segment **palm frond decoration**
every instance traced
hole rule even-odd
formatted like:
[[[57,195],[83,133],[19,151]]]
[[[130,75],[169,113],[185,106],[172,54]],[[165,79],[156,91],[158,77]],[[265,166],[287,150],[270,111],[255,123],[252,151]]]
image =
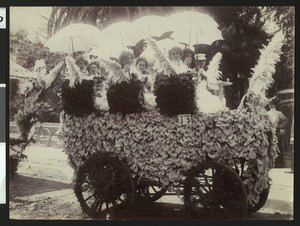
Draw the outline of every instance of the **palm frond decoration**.
[[[267,46],[263,46],[264,48],[260,50],[261,55],[255,67],[251,69],[252,71],[252,76],[249,80],[249,87],[248,92],[264,96],[267,90],[272,84],[274,82],[273,75],[275,73],[275,69],[276,63],[280,60],[280,56],[282,53],[281,49],[283,45],[284,40],[284,36],[281,30],[274,35],[272,39]]]
[[[43,83],[40,84],[45,88],[46,88],[46,89],[50,87],[52,83],[58,75],[64,63],[63,61],[59,62],[48,74],[44,74],[43,77],[39,78],[39,81]]]
[[[155,41],[151,38],[148,37],[146,40],[148,42],[154,53],[155,59],[155,63],[154,67],[158,72],[162,72],[167,75],[174,73],[175,73],[175,69],[173,68],[171,63],[170,61],[162,52]]]
[[[42,59],[40,60],[36,60],[34,68],[34,72],[36,75],[38,84],[42,86],[44,77],[45,77],[46,73],[46,65],[44,60]]]
[[[220,80],[222,77],[222,73],[219,69],[220,63],[222,58],[222,54],[219,52],[217,53],[216,53],[210,62],[208,66],[208,68],[205,74],[207,77],[207,81],[210,86],[215,87],[216,84],[218,80]]]
[[[107,81],[110,82],[114,83],[112,84],[120,83],[124,81],[129,81],[129,75],[126,74],[122,69],[120,64],[111,60],[101,59],[102,58],[98,59],[99,62],[101,67],[103,67],[106,72],[107,70],[108,76]]]
[[[19,80],[18,91],[19,94],[26,94],[33,89],[33,87],[32,82],[31,82],[27,80]]]
[[[72,88],[74,88],[76,83],[81,83],[84,77],[84,76],[80,70],[80,69],[75,62],[73,58],[69,57],[66,57],[66,66],[68,70],[68,78],[70,81],[69,86]]]

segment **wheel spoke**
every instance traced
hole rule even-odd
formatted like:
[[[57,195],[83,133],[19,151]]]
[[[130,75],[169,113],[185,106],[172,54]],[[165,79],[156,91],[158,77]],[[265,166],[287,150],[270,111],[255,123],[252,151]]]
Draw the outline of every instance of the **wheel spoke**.
[[[93,197],[93,195],[90,195],[88,198],[84,199],[85,202],[89,200],[89,199]]]
[[[91,208],[91,210],[94,212],[96,212],[97,209],[100,203],[101,202],[97,199],[94,199],[96,200],[92,203]]]
[[[157,191],[154,186],[151,186],[151,188],[155,191],[153,192],[157,193]]]
[[[99,214],[102,210],[102,208],[103,202],[101,201],[98,208],[98,209]]]
[[[109,202],[105,202],[106,210],[108,213],[109,211]]]
[[[107,209],[107,213],[116,211],[127,206],[127,204],[133,200],[132,195],[134,191],[134,182],[129,169],[123,162],[108,155],[104,154],[96,154],[85,160],[84,164],[79,168],[76,176],[75,193],[79,201],[84,212],[93,217],[102,215]]]
[[[207,185],[209,191],[211,191],[211,188],[206,175],[203,175],[205,180],[205,182]]]

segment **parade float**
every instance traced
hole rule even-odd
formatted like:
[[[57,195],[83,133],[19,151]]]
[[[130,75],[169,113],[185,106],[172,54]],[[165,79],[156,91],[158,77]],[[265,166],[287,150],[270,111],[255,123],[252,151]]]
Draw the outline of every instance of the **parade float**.
[[[68,59],[70,78],[62,92],[64,110],[61,115],[61,137],[64,149],[75,172],[74,190],[83,211],[91,216],[100,216],[126,207],[136,200],[147,202],[156,200],[167,192],[174,192],[181,197],[188,213],[192,215],[239,218],[260,209],[266,202],[270,185],[269,171],[273,166],[278,153],[275,128],[268,118],[266,107],[268,103],[266,92],[273,82],[272,75],[280,58],[283,36],[279,31],[261,52],[261,56],[253,70],[249,83],[249,88],[238,109],[220,111],[209,114],[198,112],[194,106],[193,95],[177,99],[176,109],[180,108],[181,101],[183,111],[168,114],[163,106],[164,100],[154,109],[142,109],[143,94],[138,85],[121,73],[117,73],[118,65],[111,62],[99,59],[100,64],[106,68],[110,79],[114,80],[107,93],[114,92],[116,96],[123,99],[118,103],[123,111],[102,110],[92,89],[96,86],[92,79],[87,80],[82,77],[70,59]],[[162,79],[156,81],[156,90],[163,85],[165,92],[155,92],[157,100],[169,99],[178,92],[195,92],[190,86],[188,73],[181,77],[166,67],[164,72],[170,71],[164,75],[170,80]],[[166,90],[166,81],[175,84],[182,84],[170,91]],[[100,91],[110,105],[116,101],[111,101]],[[161,60],[161,67],[169,66]],[[128,89],[130,93],[119,92]],[[82,109],[79,113],[76,109]],[[183,83],[177,82],[181,79]],[[74,93],[75,97],[69,95]]]
[[[272,84],[276,64],[280,59],[283,36],[279,31],[261,51],[261,55],[249,81],[249,88],[238,109],[232,110],[226,109],[212,113],[203,113],[197,109],[197,89],[190,72],[176,72],[166,58],[156,47],[155,41],[149,38],[148,45],[154,49],[157,73],[154,88],[156,107],[145,106],[145,95],[142,82],[123,72],[121,65],[108,59],[97,58],[98,63],[106,72],[107,78],[89,77],[82,73],[72,57],[68,56],[51,71],[46,73],[42,60],[36,64],[37,81],[34,86],[28,86],[24,90],[24,83],[20,86],[27,98],[24,110],[19,112],[16,117],[21,133],[20,140],[10,140],[11,150],[21,145],[20,154],[24,148],[23,143],[27,144],[30,139],[30,131],[36,120],[37,111],[43,103],[41,99],[57,78],[62,67],[66,68],[63,78],[62,89],[62,100],[63,110],[60,116],[60,136],[64,150],[74,171],[74,191],[84,213],[94,217],[110,215],[129,206],[135,201],[145,203],[153,202],[168,194],[176,194],[182,199],[187,213],[191,216],[210,218],[242,218],[246,214],[258,211],[266,202],[271,182],[268,174],[278,154],[277,139],[274,126],[269,119],[266,108],[268,102],[266,91]]]

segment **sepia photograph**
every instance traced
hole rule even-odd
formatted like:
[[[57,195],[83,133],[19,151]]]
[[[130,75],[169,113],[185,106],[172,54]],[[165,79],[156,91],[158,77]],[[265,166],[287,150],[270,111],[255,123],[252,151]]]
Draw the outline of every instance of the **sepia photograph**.
[[[81,6],[15,7],[9,7],[9,121],[9,181],[9,219],[28,220],[171,220],[175,219],[196,220],[294,220],[294,130],[295,6],[289,6]]]

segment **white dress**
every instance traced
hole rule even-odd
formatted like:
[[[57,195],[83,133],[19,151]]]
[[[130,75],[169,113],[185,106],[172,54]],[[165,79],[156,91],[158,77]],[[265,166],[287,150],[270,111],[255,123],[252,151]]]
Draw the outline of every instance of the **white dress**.
[[[155,100],[155,97],[152,91],[154,84],[154,82],[151,76],[152,75],[147,74],[143,74],[140,72],[136,70],[135,69],[136,76],[137,74],[137,79],[141,81],[144,85],[144,99],[145,107],[150,108],[154,108],[158,105],[157,104]],[[150,85],[149,90],[147,87],[145,83],[147,83]]]
[[[215,112],[224,110],[225,108],[218,96],[216,96],[210,93],[207,89],[207,81],[203,80],[199,82],[196,88],[196,101],[198,109],[200,112],[209,113],[213,113]]]

